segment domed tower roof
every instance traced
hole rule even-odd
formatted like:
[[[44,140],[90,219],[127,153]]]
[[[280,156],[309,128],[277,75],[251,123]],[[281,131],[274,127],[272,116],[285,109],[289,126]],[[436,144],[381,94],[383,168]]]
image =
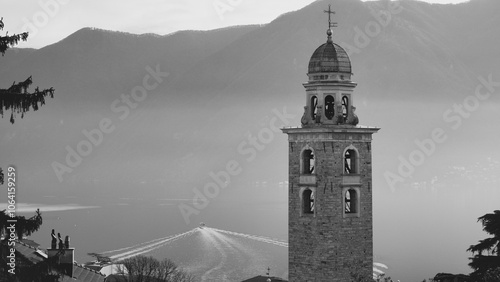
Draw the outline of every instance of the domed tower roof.
[[[349,78],[352,74],[351,63],[348,54],[343,48],[332,41],[332,27],[336,27],[336,23],[331,23],[331,15],[336,13],[331,11],[331,7],[329,4],[329,9],[323,12],[328,13],[327,42],[318,47],[314,52],[309,62],[308,69],[308,75],[326,73],[336,73],[342,75],[347,74]],[[312,76],[313,78],[319,76]]]
[[[352,74],[351,63],[348,55],[346,51],[340,46],[332,42],[330,34],[328,40],[328,41],[317,48],[314,52],[309,62],[308,69],[308,74],[318,73],[333,72]]]

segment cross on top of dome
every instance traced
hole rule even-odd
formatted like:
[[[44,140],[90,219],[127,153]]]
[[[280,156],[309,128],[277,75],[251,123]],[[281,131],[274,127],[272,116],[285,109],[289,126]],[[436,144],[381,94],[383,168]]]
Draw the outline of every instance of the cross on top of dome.
[[[328,10],[324,10],[325,13],[328,13],[328,27],[327,31],[328,41],[326,42],[332,42],[332,37],[331,39],[332,33],[331,27],[337,27],[337,22],[331,22],[331,15],[336,13],[335,12],[331,10],[331,6],[329,3],[329,7]]]
[[[308,67],[308,75],[310,81],[321,80],[350,80],[350,76],[352,75],[351,63],[348,55],[345,49],[332,41],[332,27],[337,27],[337,23],[332,21],[332,15],[336,13],[331,8],[329,4],[328,9],[323,12],[328,14],[328,23],[329,27],[327,33],[328,38],[326,43],[323,44],[316,49],[310,59]]]

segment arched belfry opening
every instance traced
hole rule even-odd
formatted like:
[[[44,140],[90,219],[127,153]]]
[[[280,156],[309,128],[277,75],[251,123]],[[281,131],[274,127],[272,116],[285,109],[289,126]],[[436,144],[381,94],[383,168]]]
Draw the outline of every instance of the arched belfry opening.
[[[305,88],[305,105],[300,127],[289,127],[281,129],[288,135],[289,161],[288,221],[289,227],[289,281],[351,281],[353,264],[359,269],[359,277],[372,279],[373,257],[372,200],[372,177],[371,144],[372,136],[379,128],[359,125],[354,106],[354,90],[357,85],[352,79],[351,61],[345,49],[334,42],[334,34],[331,28],[337,26],[330,19],[334,12],[328,7],[328,19],[327,40],[312,52],[308,65],[307,82],[302,84]],[[335,255],[332,255],[332,246],[335,246]]]
[[[311,97],[310,105],[311,119],[314,120],[316,119],[317,111],[318,99],[315,95]]]
[[[335,114],[335,101],[334,96],[330,95],[326,95],[325,98],[325,115],[328,120],[332,120],[334,118]]]
[[[351,188],[344,192],[344,210],[345,214],[354,214],[358,213],[358,195],[356,190]]]
[[[303,203],[302,205],[303,213],[306,214],[313,214],[314,212],[314,192],[310,189],[305,189],[302,194],[302,199]]]
[[[342,96],[342,117],[344,124],[347,121],[349,113],[349,99],[346,95]]]
[[[301,164],[302,170],[302,174],[306,175],[310,175],[315,173],[315,158],[314,153],[312,149],[304,149],[302,155],[302,166]]]
[[[359,155],[357,150],[352,146],[351,146],[345,150],[343,158],[344,164],[344,174],[358,174],[359,172]]]

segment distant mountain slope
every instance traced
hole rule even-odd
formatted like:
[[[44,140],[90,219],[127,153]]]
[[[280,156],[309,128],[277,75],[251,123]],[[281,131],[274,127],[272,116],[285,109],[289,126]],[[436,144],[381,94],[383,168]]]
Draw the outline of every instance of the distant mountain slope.
[[[272,108],[282,111],[284,107],[295,117],[288,125],[299,125],[304,97],[302,84],[306,79],[308,60],[315,49],[326,40],[326,16],[322,13],[329,1],[317,1],[303,9],[283,15],[268,24],[260,26],[241,26],[210,31],[183,31],[165,36],[150,34],[139,35],[88,28],[81,29],[61,41],[37,50],[11,50],[0,61],[0,85],[8,85],[32,75],[35,86],[56,88],[55,96],[38,113],[30,113],[14,127],[2,122],[0,128],[3,135],[0,145],[11,150],[2,151],[2,158],[24,163],[37,173],[29,174],[34,183],[57,181],[51,163],[64,161],[67,153],[66,146],[74,147],[83,139],[82,130],[95,128],[103,117],[111,118],[118,129],[106,137],[102,145],[68,176],[76,183],[91,179],[128,182],[155,181],[162,184],[166,181],[196,182],[206,178],[209,171],[223,168],[227,160],[237,157],[244,160],[246,156],[238,153],[238,145],[263,128],[273,115]],[[500,54],[499,37],[495,36],[500,20],[495,14],[500,8],[500,2],[493,0],[477,0],[457,5],[433,5],[422,2],[404,1],[386,24],[380,25],[374,15],[389,9],[389,1],[364,2],[349,0],[338,0],[333,7],[337,12],[334,19],[339,25],[334,30],[334,41],[350,50],[355,82],[359,82],[355,98],[361,123],[393,126],[395,111],[389,106],[400,101],[433,102],[454,105],[473,92],[480,76],[499,77]],[[140,84],[147,73],[146,66],[168,72],[169,76],[122,122],[111,108],[112,103]],[[287,174],[284,165],[278,172],[272,168],[274,160],[283,153],[284,136],[279,136],[262,155],[244,171],[254,177],[283,181]],[[414,109],[415,105],[396,104],[397,112],[404,113],[405,120],[423,124],[421,112]],[[133,176],[137,170],[144,171],[144,180]],[[399,125],[401,130],[393,130],[403,137],[407,129]],[[365,44],[359,44],[361,31],[365,36]],[[433,114],[440,117],[444,110],[440,109]],[[384,107],[373,107],[375,102]]]
[[[73,103],[81,99],[88,101],[88,97],[93,97],[97,103],[100,99],[109,100],[116,92],[126,91],[142,81],[146,66],[154,66],[159,63],[174,79],[200,59],[218,50],[249,31],[254,30],[258,26],[243,26],[245,27],[227,28],[205,32],[195,31],[183,31],[165,36],[160,36],[152,34],[139,35],[88,28],[84,28],[74,33],[61,41],[32,52],[23,51],[23,56],[17,56],[15,61],[10,68],[4,68],[4,64],[0,65],[1,84],[32,73],[35,82],[53,85],[57,90],[59,101]]]
[[[345,47],[353,46],[359,49],[351,54],[355,81],[362,81],[361,90],[377,94],[379,98],[389,97],[399,99],[413,98],[416,94],[431,97],[455,94],[477,83],[475,76],[493,71],[499,60],[498,37],[491,35],[500,21],[491,11],[500,9],[500,2],[480,0],[458,5],[433,5],[423,2],[401,1],[401,13],[393,14],[386,27],[381,27],[373,15],[389,10],[388,1],[365,2],[345,0],[335,2],[336,18],[339,27],[334,29],[334,41]],[[298,11],[284,15],[269,24],[251,32],[191,68],[178,82],[178,89],[226,91],[226,94],[248,92],[266,97],[270,94],[281,96],[291,92],[299,92],[303,89],[297,82],[304,81],[310,53],[326,40],[325,18],[317,15],[328,2],[318,1]],[[377,31],[373,24],[381,29],[375,36],[368,35],[367,28]],[[367,39],[358,41],[360,30]]]
[[[327,1],[317,1],[303,9],[283,15],[265,26],[243,26],[212,31],[182,31],[164,37],[151,34],[138,35],[87,28],[78,31],[59,42],[35,51],[24,51],[20,54],[6,56],[0,65],[1,85],[31,73],[39,83],[58,86],[59,100],[73,102],[83,95],[105,95],[128,90],[140,81],[145,66],[159,64],[170,73],[173,83],[162,87],[197,96],[199,92],[219,93],[224,90],[227,95],[244,92],[279,95],[302,90],[297,82],[304,81],[309,56],[325,39],[325,18],[321,12]],[[359,29],[366,35],[366,28],[374,28],[375,19],[373,15],[389,9],[388,1],[365,2],[342,0],[335,3],[334,8],[337,12],[335,18],[339,27],[334,30],[335,42],[359,48],[351,56],[355,80],[363,81],[360,89],[394,98],[407,98],[415,95],[452,94],[465,87],[472,87],[478,73],[496,72],[500,57],[496,33],[500,20],[494,13],[500,9],[500,3],[490,0],[477,0],[457,5],[434,5],[422,2],[408,1],[401,2],[402,11],[391,16],[391,20],[374,36],[367,36],[369,43],[358,47],[355,40]]]

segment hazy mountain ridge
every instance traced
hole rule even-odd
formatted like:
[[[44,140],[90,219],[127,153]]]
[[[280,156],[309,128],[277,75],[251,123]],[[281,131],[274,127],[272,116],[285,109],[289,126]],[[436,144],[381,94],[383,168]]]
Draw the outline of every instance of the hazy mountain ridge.
[[[2,82],[25,76],[27,72],[33,75],[34,81],[42,84],[51,83],[62,95],[58,99],[73,103],[84,95],[86,101],[89,94],[93,96],[101,96],[101,99],[108,100],[117,93],[128,91],[137,84],[142,82],[142,78],[145,74],[145,67],[160,64],[163,72],[166,67],[172,79],[178,76],[187,68],[202,57],[219,49],[248,31],[256,28],[256,26],[245,26],[245,27],[221,29],[207,32],[191,31],[181,31],[167,36],[147,35],[136,35],[90,28],[84,28],[58,42],[40,49],[18,61],[18,67],[5,69],[1,65]]]
[[[407,99],[417,94],[436,98],[456,95],[458,91],[471,90],[477,83],[476,76],[494,69],[499,53],[492,48],[470,66],[470,57],[476,57],[477,53],[471,46],[469,38],[476,37],[481,46],[497,46],[496,38],[492,36],[481,37],[473,26],[484,26],[474,22],[484,22],[483,14],[477,11],[464,20],[460,17],[470,5],[474,10],[481,10],[481,3],[488,3],[483,8],[489,9],[498,4],[491,1],[476,1],[455,6],[449,5],[432,5],[421,2],[406,1],[401,3],[403,11],[393,16],[387,27],[382,27],[380,33],[371,39],[367,46],[351,56],[353,63],[354,80],[363,82],[360,86],[360,93],[368,89],[381,97],[388,97],[396,99]],[[324,17],[317,17],[318,12],[327,2],[318,1],[297,12],[284,15],[267,25],[234,42],[187,72],[186,79],[192,76],[201,77],[192,88],[210,87],[215,80],[220,84],[219,91],[234,92],[247,92],[264,95],[268,94],[280,96],[290,92],[300,92],[303,88],[296,82],[304,80],[309,56],[298,56],[298,54],[311,54],[314,49],[326,40],[324,33]],[[337,11],[335,18],[339,23],[339,28],[334,29],[334,41],[340,44],[344,43],[355,45],[356,27],[366,32],[366,26],[375,20],[371,12],[377,12],[388,9],[388,2],[376,2],[338,1],[335,7]],[[220,79],[201,74],[208,70],[215,71]],[[487,26],[491,29],[497,25],[490,23],[499,21],[494,17],[489,17]],[[222,69],[213,67],[227,62]],[[256,46],[251,49],[245,46]]]
[[[246,134],[256,134],[273,114],[271,110],[287,108],[295,117],[288,125],[298,125],[304,99],[302,83],[306,80],[307,65],[312,51],[326,41],[326,16],[322,13],[329,1],[318,1],[300,10],[282,15],[267,25],[235,27],[211,31],[183,31],[164,36],[150,34],[138,35],[85,28],[56,43],[37,50],[9,50],[0,66],[0,85],[7,85],[33,75],[34,83],[42,88],[54,86],[56,95],[38,113],[28,113],[26,120],[19,120],[13,128],[27,131],[13,133],[10,124],[2,124],[2,147],[13,146],[13,141],[23,148],[17,156],[7,155],[20,163],[28,162],[38,169],[33,178],[40,177],[50,182],[56,180],[50,164],[54,161],[64,162],[66,154],[65,146],[74,146],[83,139],[82,130],[95,128],[101,118],[110,117],[118,128],[105,139],[102,145],[68,176],[76,182],[98,179],[164,182],[173,180],[195,182],[206,178],[209,171],[223,168],[226,162],[235,156],[242,160],[246,157],[237,154],[237,146],[247,139]],[[500,26],[500,18],[491,16],[500,3],[490,0],[476,0],[459,5],[433,5],[421,2],[402,1],[402,12],[391,16],[391,20],[367,45],[351,56],[355,81],[359,83],[355,94],[361,123],[384,126],[394,113],[373,107],[374,103],[409,100],[442,102],[446,105],[461,102],[465,96],[473,93],[478,76],[497,75],[500,56],[496,37],[492,35],[496,26]],[[388,9],[388,1],[368,2],[344,0],[333,3],[339,28],[334,28],[334,42],[354,46],[357,29],[365,31],[367,24],[377,22],[372,13]],[[111,103],[142,83],[146,65],[170,73],[168,78],[122,123],[110,109]],[[244,171],[265,180],[275,176],[277,171],[269,168],[278,154],[284,153],[284,136],[280,136]],[[148,172],[139,180],[129,173],[138,169]],[[280,166],[277,182],[286,177],[286,166]],[[37,149],[41,144],[51,155]],[[26,137],[16,142],[15,134]],[[416,114],[406,119],[419,119]],[[404,106],[397,111],[405,112]]]
[[[62,84],[59,89],[72,99],[81,96],[80,92],[98,92],[111,93],[117,90],[126,91],[142,78],[144,67],[158,63],[169,71],[174,82],[163,88],[193,94],[196,98],[198,92],[229,93],[238,92],[263,93],[281,96],[282,92],[301,91],[300,81],[304,81],[308,59],[313,50],[325,41],[325,18],[317,15],[328,2],[318,1],[300,10],[282,15],[269,24],[261,26],[244,26],[205,32],[195,31],[184,31],[165,36],[150,34],[140,36],[131,34],[87,28],[78,31],[61,41],[33,52],[24,60],[17,61],[18,65],[4,64],[0,66],[2,84],[26,73],[34,74],[40,83]],[[500,8],[498,3],[491,0],[476,0],[457,5],[434,5],[421,2],[407,1],[400,2],[404,11],[393,16],[387,27],[382,27],[380,34],[370,39],[370,43],[358,53],[351,55],[355,81],[363,81],[360,89],[367,89],[380,95],[392,91],[390,98],[404,98],[416,93],[441,92],[451,85],[458,83],[460,87],[472,87],[476,74],[494,70],[500,58],[494,31],[500,20],[493,13]],[[335,19],[340,25],[334,31],[334,41],[339,44],[346,43],[354,46],[355,27],[364,31],[367,24],[375,19],[371,13],[388,9],[388,1],[364,2],[343,0],[335,3],[334,8],[337,12]],[[57,77],[44,76],[45,71]],[[24,70],[21,74],[16,69]]]

